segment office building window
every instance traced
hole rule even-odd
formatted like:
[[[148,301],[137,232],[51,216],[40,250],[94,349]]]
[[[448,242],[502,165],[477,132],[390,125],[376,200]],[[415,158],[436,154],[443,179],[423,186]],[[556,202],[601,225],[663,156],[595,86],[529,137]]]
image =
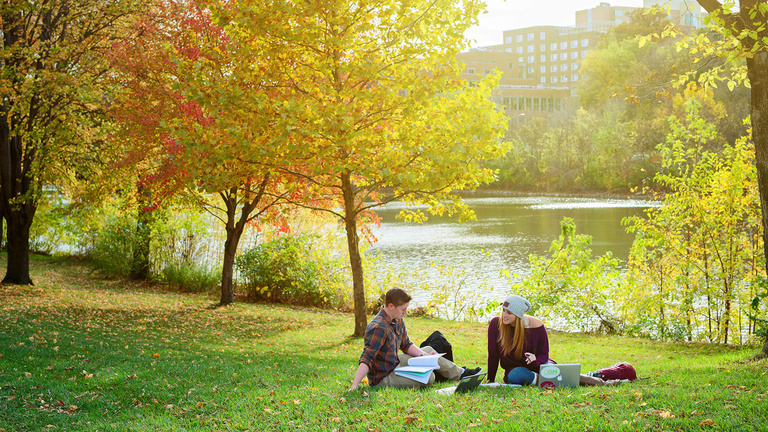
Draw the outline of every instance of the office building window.
[[[545,72],[546,74],[546,66],[540,66],[540,73],[544,74]]]
[[[564,63],[560,65],[560,70],[563,71],[567,71],[568,69],[568,65]]]
[[[508,64],[508,68],[510,69],[514,69],[514,64],[515,63],[511,62],[509,63]]]
[[[540,50],[541,52],[545,52],[546,50],[546,44],[540,44]]]
[[[542,40],[546,39],[546,32],[542,31],[541,33],[540,31],[540,39]]]
[[[522,79],[526,78],[526,67],[525,63],[520,63],[518,70],[518,78]]]
[[[543,84],[547,83],[546,82],[546,77],[542,76],[541,78],[540,76],[540,82]]]
[[[551,54],[550,57],[550,61],[557,61],[557,56],[558,58],[557,54]]]
[[[550,71],[553,72],[557,72],[558,70],[558,66],[556,64],[552,64],[550,67]]]
[[[577,81],[578,79],[578,74],[572,74],[571,77],[571,81]]]
[[[467,73],[470,74],[474,74],[475,72],[474,68],[468,68]]]
[[[560,54],[560,60],[567,60],[568,58],[568,53],[566,52],[564,52]]]
[[[578,54],[580,54],[576,51],[572,51],[570,57],[572,59],[576,59],[578,58]]]
[[[562,75],[561,78],[561,82],[568,82],[568,76],[566,75]]]
[[[527,34],[527,40],[530,41],[534,40],[534,32],[533,34],[532,32]]]
[[[523,35],[521,34],[517,35],[516,36],[516,42],[522,42],[523,40]]]
[[[528,53],[533,53],[534,51],[534,45],[528,45],[527,50]]]
[[[535,59],[535,57],[533,56],[528,56],[528,63],[534,63]]]
[[[589,39],[581,39],[581,47],[588,47],[589,45]]]
[[[529,75],[533,75],[535,72],[535,70],[533,66],[528,66],[528,73]]]
[[[560,44],[560,49],[562,50],[567,49],[567,41],[562,41]]]
[[[545,63],[546,61],[546,55],[542,55],[544,54],[540,55],[540,62]]]
[[[582,50],[581,53],[581,58],[586,58],[588,51],[589,50]]]
[[[557,50],[557,43],[550,43],[550,50],[553,51]]]
[[[577,48],[578,46],[578,41],[576,40],[571,40],[570,45],[571,48]]]
[[[505,39],[505,44],[511,44],[513,39],[512,38],[511,36],[506,36]]]
[[[552,76],[550,79],[551,84],[552,83],[556,83],[558,82],[558,78],[556,76]]]
[[[486,75],[491,73],[491,70],[489,69],[485,69],[484,72],[485,76]]]
[[[512,53],[513,52],[511,47],[509,47],[505,49],[505,52],[510,53]]]
[[[522,54],[523,52],[523,48],[522,46],[518,46],[517,48],[516,46],[516,51],[518,54]]]
[[[574,63],[571,63],[571,70],[574,71],[578,70],[579,66],[580,65],[576,62],[572,62]]]

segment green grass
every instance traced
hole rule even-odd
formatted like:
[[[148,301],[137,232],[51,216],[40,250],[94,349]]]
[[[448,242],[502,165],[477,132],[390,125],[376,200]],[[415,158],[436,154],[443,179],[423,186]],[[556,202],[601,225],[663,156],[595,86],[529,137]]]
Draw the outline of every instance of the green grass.
[[[617,387],[592,387],[546,392],[535,388],[480,390],[467,395],[440,396],[429,390],[374,390],[362,385],[361,390],[347,394],[362,347],[362,339],[348,338],[353,328],[353,315],[310,309],[258,304],[240,304],[224,308],[211,307],[217,299],[198,294],[183,294],[93,276],[87,264],[43,257],[32,257],[34,287],[0,286],[0,431],[190,431],[410,430],[461,431],[467,430],[650,431],[702,430],[743,431],[765,430],[768,423],[768,363],[743,361],[759,349],[693,344],[673,344],[621,337],[551,333],[552,357],[561,362],[582,362],[585,372],[620,361],[630,361],[646,379]],[[434,330],[440,329],[453,344],[457,364],[486,367],[485,325],[410,317],[406,319],[411,339],[418,343]]]

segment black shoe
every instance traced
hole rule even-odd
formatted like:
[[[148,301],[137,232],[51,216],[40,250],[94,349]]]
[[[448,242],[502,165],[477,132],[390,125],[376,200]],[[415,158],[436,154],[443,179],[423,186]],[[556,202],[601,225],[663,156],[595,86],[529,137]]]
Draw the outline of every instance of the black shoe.
[[[470,369],[465,367],[460,377],[460,379],[463,379],[467,377],[476,375],[481,373],[484,370],[480,367],[474,368],[475,369]]]

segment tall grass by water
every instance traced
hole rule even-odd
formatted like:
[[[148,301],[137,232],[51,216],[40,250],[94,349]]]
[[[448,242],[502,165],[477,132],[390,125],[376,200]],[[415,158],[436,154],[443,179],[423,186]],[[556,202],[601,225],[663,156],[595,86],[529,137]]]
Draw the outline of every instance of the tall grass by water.
[[[768,363],[746,361],[758,348],[715,345],[662,343],[643,339],[582,334],[551,333],[551,356],[559,362],[581,362],[585,372],[620,361],[630,361],[645,379],[616,387],[586,387],[549,392],[533,388],[492,390],[484,388],[466,395],[441,396],[430,390],[375,390],[363,385],[360,390],[347,393],[364,341],[348,337],[353,328],[353,315],[325,310],[258,304],[241,304],[216,309],[216,299],[202,294],[182,293],[95,276],[88,264],[47,257],[32,256],[33,286],[1,286],[0,296],[0,431],[155,431],[339,430],[344,431],[434,430],[439,431],[490,430],[552,430],[565,431],[764,430],[768,421]],[[486,324],[406,317],[410,338],[417,343],[439,328],[451,342],[456,360],[462,366],[486,366]]]

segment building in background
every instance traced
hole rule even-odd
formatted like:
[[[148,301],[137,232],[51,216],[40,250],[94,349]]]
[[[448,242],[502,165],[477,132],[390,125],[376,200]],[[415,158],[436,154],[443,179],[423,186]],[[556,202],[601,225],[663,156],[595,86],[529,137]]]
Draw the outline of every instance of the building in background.
[[[466,64],[461,76],[468,81],[477,81],[495,69],[501,70],[502,74],[499,86],[494,92],[494,97],[504,106],[511,118],[525,113],[534,114],[544,114],[561,110],[570,98],[575,96],[574,89],[579,82],[581,66],[589,51],[595,47],[600,37],[612,27],[629,20],[629,13],[640,8],[619,6],[612,6],[608,3],[602,2],[594,8],[575,12],[575,26],[537,26],[503,31],[503,44],[473,49],[462,53],[457,57]],[[701,9],[694,0],[673,0],[668,17],[672,22],[682,26],[701,28]],[[662,0],[645,0],[645,7],[650,7]]]

